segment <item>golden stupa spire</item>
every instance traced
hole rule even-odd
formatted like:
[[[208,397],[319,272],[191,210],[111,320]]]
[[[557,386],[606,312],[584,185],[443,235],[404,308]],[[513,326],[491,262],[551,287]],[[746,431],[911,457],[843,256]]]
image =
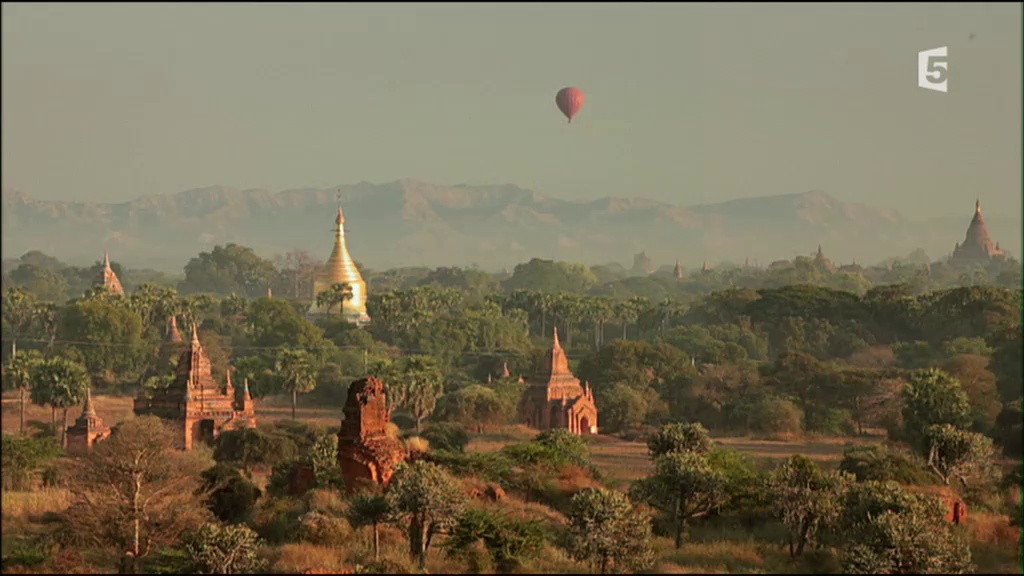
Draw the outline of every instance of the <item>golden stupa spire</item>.
[[[319,293],[328,290],[335,284],[347,284],[351,290],[351,297],[341,304],[342,313],[345,318],[357,324],[364,324],[370,320],[366,312],[366,284],[347,249],[344,225],[345,219],[341,204],[341,194],[340,189],[337,194],[338,206],[334,229],[335,237],[334,247],[321,273],[315,278],[314,285],[313,304],[310,310],[310,315],[319,315],[327,313],[326,307],[317,306],[316,297]]]

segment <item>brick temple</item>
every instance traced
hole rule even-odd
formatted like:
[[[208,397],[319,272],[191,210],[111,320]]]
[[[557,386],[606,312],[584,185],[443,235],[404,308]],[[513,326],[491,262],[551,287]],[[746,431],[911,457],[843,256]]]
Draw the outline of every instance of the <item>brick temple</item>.
[[[530,386],[525,393],[519,407],[521,420],[527,425],[542,430],[564,428],[575,434],[598,434],[598,412],[589,383],[583,385],[570,371],[567,357],[559,342],[557,328],[555,328],[552,348],[541,373],[526,380]]]
[[[191,341],[180,355],[174,381],[170,386],[156,391],[151,398],[136,397],[134,409],[136,415],[154,415],[176,422],[180,428],[183,449],[189,450],[198,442],[212,442],[222,431],[256,426],[254,407],[247,382],[239,389],[235,389],[231,381],[230,367],[224,384],[215,381],[212,374],[212,365],[199,340],[197,329],[193,326]],[[173,342],[173,333],[168,337]],[[177,333],[175,325],[172,332]]]

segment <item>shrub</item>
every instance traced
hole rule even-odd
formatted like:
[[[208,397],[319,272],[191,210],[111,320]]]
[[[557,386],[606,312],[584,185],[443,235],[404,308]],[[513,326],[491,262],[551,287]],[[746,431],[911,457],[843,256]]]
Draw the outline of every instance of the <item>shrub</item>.
[[[618,572],[634,572],[646,569],[653,563],[654,555],[650,544],[651,524],[649,515],[631,505],[625,495],[614,491],[602,489],[587,489],[573,497],[569,520],[568,550],[577,561],[585,561],[600,569],[601,574],[612,570]]]
[[[294,439],[286,434],[252,428],[245,428],[237,430],[230,430],[222,432],[216,439],[213,456],[217,462],[237,464],[247,471],[253,466],[258,465],[273,467],[298,455],[298,448]]]
[[[45,436],[36,436],[18,437],[3,433],[2,444],[0,473],[2,473],[2,487],[4,491],[10,490],[21,491],[30,489],[34,483],[39,472],[62,453],[60,447],[53,437]]]
[[[256,502],[261,495],[261,491],[252,483],[246,479],[233,467],[223,464],[218,464],[203,473],[204,489],[210,493],[207,502],[208,507],[218,519],[228,523],[236,523],[246,521],[249,517]]]
[[[429,441],[430,445],[437,450],[443,450],[453,452],[463,452],[470,439],[468,434],[465,429],[458,425],[449,423],[436,423],[431,425],[423,432],[422,437]]]
[[[873,445],[869,446],[855,446],[847,448],[839,465],[839,469],[854,476],[858,482],[875,481],[894,481],[901,484],[920,485],[930,485],[935,483],[934,477],[926,470],[924,462],[912,454],[901,451],[893,451],[882,445]]]
[[[538,520],[517,520],[497,512],[474,508],[464,512],[454,526],[445,544],[446,551],[449,556],[465,555],[471,550],[474,543],[482,541],[495,565],[503,573],[511,572],[520,566],[522,562],[537,557],[546,539],[544,527]]]
[[[701,423],[676,423],[662,426],[647,441],[648,451],[652,458],[672,453],[685,452],[692,452],[698,454],[707,454],[715,447],[706,428]]]
[[[310,511],[298,518],[299,532],[299,539],[318,545],[329,546],[340,546],[348,540],[351,534],[351,528],[348,522],[343,518],[335,517],[319,511]]]
[[[222,574],[237,574],[254,573],[263,568],[263,561],[257,556],[260,546],[260,540],[257,534],[244,525],[221,526],[214,524],[205,524],[196,532],[187,533],[183,539],[184,546],[197,573]]]
[[[786,438],[800,435],[803,429],[804,412],[794,402],[774,395],[765,395],[748,408],[748,428],[752,434],[769,438]]]
[[[299,527],[298,519],[304,512],[304,507],[301,501],[291,498],[276,498],[267,501],[255,511],[254,528],[261,537],[269,543],[276,545],[294,541],[297,535]]]

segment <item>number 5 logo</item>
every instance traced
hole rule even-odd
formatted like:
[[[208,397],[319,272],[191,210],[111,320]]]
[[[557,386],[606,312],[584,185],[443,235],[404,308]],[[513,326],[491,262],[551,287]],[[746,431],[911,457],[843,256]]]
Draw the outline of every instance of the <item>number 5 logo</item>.
[[[918,84],[921,88],[943,92],[948,92],[947,82],[948,68],[948,46],[918,52]]]

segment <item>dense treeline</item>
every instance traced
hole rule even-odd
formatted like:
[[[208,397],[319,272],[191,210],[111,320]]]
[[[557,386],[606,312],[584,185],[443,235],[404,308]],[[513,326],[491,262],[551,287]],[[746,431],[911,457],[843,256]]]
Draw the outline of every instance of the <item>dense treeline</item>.
[[[477,270],[441,269],[430,271],[413,287],[371,291],[367,307],[374,322],[366,329],[355,329],[333,314],[311,323],[304,315],[308,300],[182,293],[147,282],[120,298],[95,288],[63,304],[46,302],[20,288],[9,288],[4,294],[4,355],[8,358],[15,342],[21,351],[59,357],[86,369],[94,387],[130,392],[168,385],[172,367],[158,353],[169,315],[177,316],[186,332],[195,323],[219,378],[231,364],[256,395],[317,393],[323,400],[341,402],[348,381],[367,374],[387,375],[411,418],[421,425],[434,414],[475,426],[500,424],[513,418],[521,386],[513,380],[534,372],[557,326],[579,377],[591,383],[601,410],[602,430],[627,433],[679,419],[699,420],[716,432],[772,436],[853,434],[884,428],[897,435],[899,420],[893,401],[916,370],[937,368],[968,393],[972,427],[1016,451],[1020,402],[1020,291],[990,286],[959,287],[919,294],[908,284],[883,285],[858,293],[804,284],[762,289],[734,287],[675,299],[621,298],[585,292],[594,273],[585,267],[535,260],[520,266],[504,282]],[[31,399],[59,410],[79,400],[75,394],[37,389],[7,378],[4,384],[34,391]],[[192,263],[200,268],[222,256],[205,255]],[[513,381],[499,378],[507,364]]]
[[[179,286],[124,280],[128,294],[120,298],[90,284],[68,301],[26,284],[7,285],[3,293],[3,381],[21,400],[51,408],[50,427],[22,419],[20,435],[3,435],[3,492],[31,489],[41,484],[66,490],[71,505],[32,529],[5,523],[4,567],[61,569],[86,563],[109,570],[181,573],[301,572],[307,570],[407,573],[415,571],[550,572],[570,570],[579,561],[600,572],[673,571],[682,551],[737,531],[774,549],[785,540],[788,562],[757,570],[827,573],[960,573],[975,569],[975,553],[989,545],[951,522],[950,502],[965,501],[974,517],[1019,518],[1019,472],[1001,475],[996,461],[1021,452],[1021,291],[987,284],[929,290],[911,282],[839,290],[830,271],[801,283],[759,283],[778,271],[755,271],[715,285],[661,276],[612,279],[608,270],[535,259],[505,277],[470,269],[370,272],[369,327],[353,328],[336,312],[311,322],[300,283],[243,248],[230,246],[194,259]],[[340,406],[352,379],[372,374],[385,379],[396,428],[411,455],[386,491],[346,494],[337,463],[337,431],[286,419],[220,435],[212,449],[178,453],[164,424],[150,417],[127,419],[86,458],[59,458],[67,422],[90,388],[101,393],[148,393],[171,382],[175,359],[160,353],[170,315],[177,318],[185,337],[194,325],[221,381],[230,365],[259,402],[270,395],[314,396],[320,404]],[[652,468],[617,485],[592,463],[587,440],[555,430],[487,451],[467,451],[470,435],[497,431],[513,421],[527,378],[541,367],[556,327],[577,376],[593,385],[603,432],[647,442]],[[783,439],[805,435],[848,436],[885,432],[890,446],[849,447],[836,470],[798,456],[771,465],[722,447],[710,440],[708,432]],[[312,470],[312,484],[296,487],[298,470]],[[132,507],[138,497],[150,503],[144,513]],[[344,285],[331,298],[344,306]]]

